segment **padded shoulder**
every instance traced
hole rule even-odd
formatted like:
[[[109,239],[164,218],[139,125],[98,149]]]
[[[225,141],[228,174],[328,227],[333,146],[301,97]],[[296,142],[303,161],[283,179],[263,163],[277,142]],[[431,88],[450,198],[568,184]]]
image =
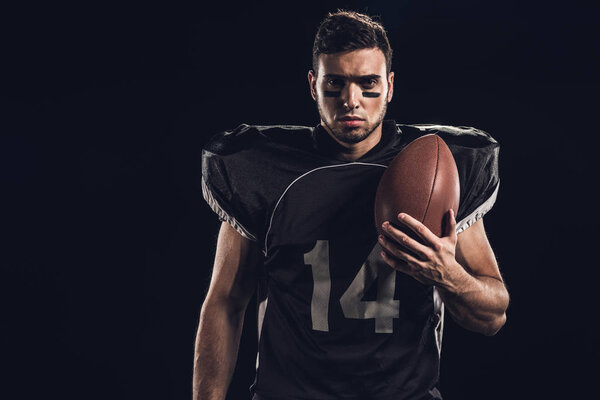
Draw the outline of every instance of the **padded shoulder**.
[[[417,125],[399,125],[399,127],[406,136],[407,143],[421,136],[428,134],[436,134],[444,140],[450,149],[456,161],[460,182],[460,203],[457,215],[457,231],[461,232],[483,217],[492,207],[496,200],[499,186],[499,170],[498,166],[499,148],[499,143],[485,131],[472,127],[425,124]]]
[[[202,153],[202,187],[205,200],[221,220],[229,222],[241,235],[259,242],[264,231],[265,214],[278,190],[288,184],[289,179],[286,172],[298,164],[297,159],[304,159],[305,155],[312,153],[312,128],[296,126],[256,126],[243,124],[232,130],[219,133],[212,137],[204,147]]]
[[[436,134],[442,138],[449,145],[458,145],[471,148],[494,147],[498,147],[498,142],[485,131],[472,127],[458,126],[427,124],[403,125],[399,124],[399,128],[412,140],[427,134]]]
[[[310,149],[311,143],[311,135],[314,128],[303,126],[285,125],[265,126],[242,124],[234,129],[221,132],[213,136],[205,146],[203,150],[224,156],[229,155],[244,150],[249,150],[263,143],[270,143],[286,144],[293,147]]]

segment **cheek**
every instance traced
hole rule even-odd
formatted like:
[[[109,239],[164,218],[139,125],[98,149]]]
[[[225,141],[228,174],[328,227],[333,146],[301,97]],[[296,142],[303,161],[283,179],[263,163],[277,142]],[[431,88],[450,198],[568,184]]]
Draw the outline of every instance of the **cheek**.
[[[388,102],[389,91],[387,86],[379,88],[375,91],[381,94],[377,97],[371,97],[363,96],[363,103],[365,104],[365,108],[369,111],[374,113],[378,113],[385,107]]]
[[[367,105],[368,111],[373,113],[377,113],[386,106],[387,102],[387,94],[385,97],[383,94],[378,98],[374,98],[364,99],[367,100]]]
[[[330,114],[335,112],[336,104],[336,100],[335,98],[325,97],[321,95],[320,95],[317,100],[322,111],[326,113]]]

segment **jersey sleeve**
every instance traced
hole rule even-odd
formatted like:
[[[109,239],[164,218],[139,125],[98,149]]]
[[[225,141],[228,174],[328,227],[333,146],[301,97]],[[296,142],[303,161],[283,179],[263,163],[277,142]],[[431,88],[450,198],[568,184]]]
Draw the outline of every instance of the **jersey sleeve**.
[[[241,125],[234,130],[222,132],[212,137],[202,150],[202,192],[205,200],[221,221],[226,221],[243,236],[256,242],[259,221],[260,203],[256,196],[257,175],[257,167],[252,161],[252,147],[250,143],[255,134],[249,125]]]
[[[427,126],[428,130],[432,130],[445,140],[454,156],[458,171],[460,182],[460,205],[456,216],[457,226],[457,232],[462,232],[483,217],[493,206],[497,198],[499,186],[499,171],[498,167],[499,145],[497,141],[484,131],[470,127],[432,126]]]

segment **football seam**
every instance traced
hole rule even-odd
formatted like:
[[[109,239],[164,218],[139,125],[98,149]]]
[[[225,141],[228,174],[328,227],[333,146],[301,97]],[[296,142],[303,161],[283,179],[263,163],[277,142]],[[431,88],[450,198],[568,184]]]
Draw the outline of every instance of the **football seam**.
[[[440,152],[439,147],[439,139],[436,134],[436,164],[435,168],[434,177],[431,188],[429,197],[423,218],[421,222],[422,224],[426,219],[427,215],[433,194],[438,175],[439,161]]]

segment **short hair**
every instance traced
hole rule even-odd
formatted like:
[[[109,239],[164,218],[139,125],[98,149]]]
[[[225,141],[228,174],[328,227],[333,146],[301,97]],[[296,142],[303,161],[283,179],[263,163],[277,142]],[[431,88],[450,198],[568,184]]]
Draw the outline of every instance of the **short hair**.
[[[391,70],[392,50],[386,32],[381,23],[375,21],[367,15],[352,11],[339,10],[334,13],[329,13],[327,17],[321,22],[316,34],[313,46],[313,70],[317,73],[318,59],[321,54],[330,54],[345,51],[372,48],[379,48],[384,54],[386,61],[386,70],[388,74]]]

